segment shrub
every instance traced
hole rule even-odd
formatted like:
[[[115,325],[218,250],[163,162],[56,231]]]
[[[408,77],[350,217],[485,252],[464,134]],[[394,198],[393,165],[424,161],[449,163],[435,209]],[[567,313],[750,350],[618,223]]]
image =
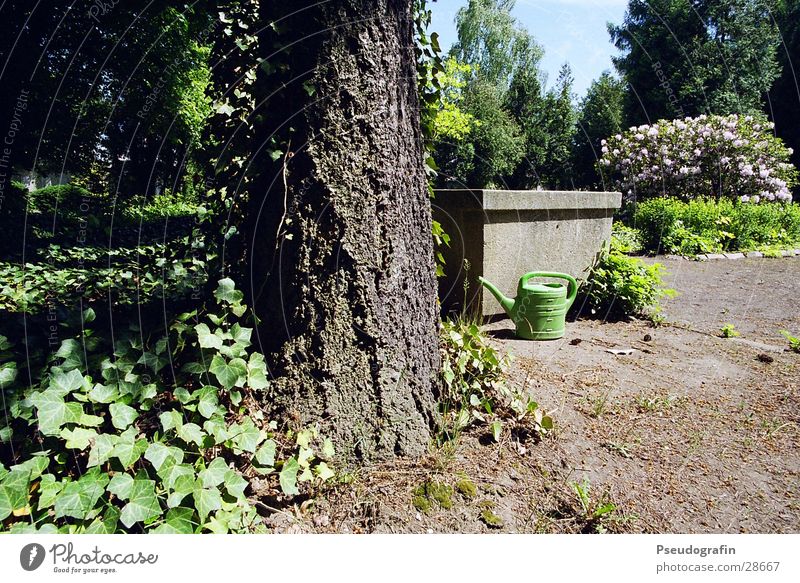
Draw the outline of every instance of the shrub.
[[[641,233],[637,229],[629,227],[619,221],[615,221],[612,226],[612,235],[616,242],[618,250],[622,253],[629,254],[636,254],[642,250]]]
[[[323,483],[334,475],[326,463],[334,454],[331,442],[320,437],[315,427],[279,434],[277,422],[267,420],[258,403],[264,399],[256,396],[268,386],[264,357],[251,347],[251,330],[238,322],[246,310],[231,280],[224,279],[215,293],[220,310],[200,318],[196,311],[176,317],[165,334],[151,335],[135,326],[117,336],[112,348],[91,334],[92,310],[85,312],[83,336],[65,340],[40,370],[32,370],[32,362],[0,335],[0,386],[4,397],[0,407],[0,529],[21,532],[101,533],[150,531],[159,533],[244,532],[259,529],[260,517],[246,495],[251,477],[260,476],[261,488],[272,489],[273,495],[296,496],[304,484]]]
[[[488,342],[477,323],[461,317],[453,321],[443,321],[442,326],[442,359],[444,387],[439,401],[442,417],[443,435],[445,439],[454,438],[464,429],[476,422],[488,425],[491,429],[495,439],[499,439],[504,421],[525,426],[539,434],[544,434],[553,427],[552,419],[543,413],[530,397],[509,387],[505,378],[511,359],[510,355],[501,356]]]
[[[674,295],[674,291],[663,287],[664,266],[657,263],[649,265],[638,258],[626,256],[621,250],[616,238],[612,237],[611,244],[606,246],[598,255],[585,280],[579,289],[579,304],[589,309],[592,315],[613,319],[630,316],[656,317],[660,310],[660,301],[662,297]]]
[[[792,153],[781,140],[770,133],[775,124],[752,116],[702,116],[671,121],[661,120],[654,124],[633,127],[604,141],[598,168],[607,177],[613,177],[616,185],[630,199],[641,199],[668,195],[687,200],[699,196],[738,199],[747,202],[791,200],[791,189],[797,182],[798,171],[788,161]]]
[[[88,205],[98,202],[98,197],[82,187],[72,184],[65,184],[51,186],[39,189],[29,194],[29,211],[52,215],[55,211],[61,214],[68,214],[77,212],[81,209],[81,205]],[[88,207],[84,206],[83,210],[88,213]]]
[[[800,206],[790,203],[768,203],[753,205],[727,200],[698,199],[686,202],[671,198],[658,198],[638,203],[633,214],[633,225],[641,234],[642,243],[646,251],[686,254],[704,253],[727,250],[751,250],[758,247],[793,244],[800,241]]]

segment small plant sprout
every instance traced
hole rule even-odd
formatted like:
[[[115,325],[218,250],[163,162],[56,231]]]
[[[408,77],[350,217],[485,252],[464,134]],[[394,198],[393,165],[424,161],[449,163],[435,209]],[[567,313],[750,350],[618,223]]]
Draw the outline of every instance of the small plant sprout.
[[[781,333],[788,341],[789,345],[789,349],[788,350],[796,353],[800,353],[800,338],[793,336],[786,330],[782,330]]]
[[[726,323],[721,327],[719,336],[723,338],[732,338],[740,336],[740,333],[736,330],[734,325],[730,323]]]

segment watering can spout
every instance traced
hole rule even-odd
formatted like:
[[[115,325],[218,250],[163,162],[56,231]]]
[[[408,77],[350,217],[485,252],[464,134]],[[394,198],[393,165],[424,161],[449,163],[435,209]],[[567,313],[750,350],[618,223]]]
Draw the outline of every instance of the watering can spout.
[[[509,316],[512,316],[512,312],[515,304],[515,300],[504,296],[497,287],[492,284],[482,277],[478,277],[479,283],[488,289],[495,297]]]

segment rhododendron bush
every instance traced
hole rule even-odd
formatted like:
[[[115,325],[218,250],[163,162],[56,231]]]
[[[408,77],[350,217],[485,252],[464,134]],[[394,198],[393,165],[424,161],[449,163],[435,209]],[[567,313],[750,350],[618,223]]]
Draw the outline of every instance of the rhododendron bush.
[[[737,198],[744,202],[791,201],[791,189],[797,182],[798,170],[788,162],[792,150],[771,133],[775,124],[752,116],[701,116],[694,118],[661,120],[653,124],[633,127],[602,142],[602,156],[598,162],[600,172],[631,200],[661,196],[672,196],[688,200],[700,196],[719,198]]]

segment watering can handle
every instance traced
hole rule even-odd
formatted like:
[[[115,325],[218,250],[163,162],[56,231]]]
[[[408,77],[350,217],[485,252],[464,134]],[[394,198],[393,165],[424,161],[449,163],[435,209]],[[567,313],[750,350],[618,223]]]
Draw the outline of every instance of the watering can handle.
[[[568,281],[568,287],[566,300],[568,309],[570,307],[576,298],[578,286],[577,281],[571,276],[567,274],[551,272],[531,272],[522,276],[520,283],[520,286],[525,286],[530,278],[545,277],[565,279]]]

